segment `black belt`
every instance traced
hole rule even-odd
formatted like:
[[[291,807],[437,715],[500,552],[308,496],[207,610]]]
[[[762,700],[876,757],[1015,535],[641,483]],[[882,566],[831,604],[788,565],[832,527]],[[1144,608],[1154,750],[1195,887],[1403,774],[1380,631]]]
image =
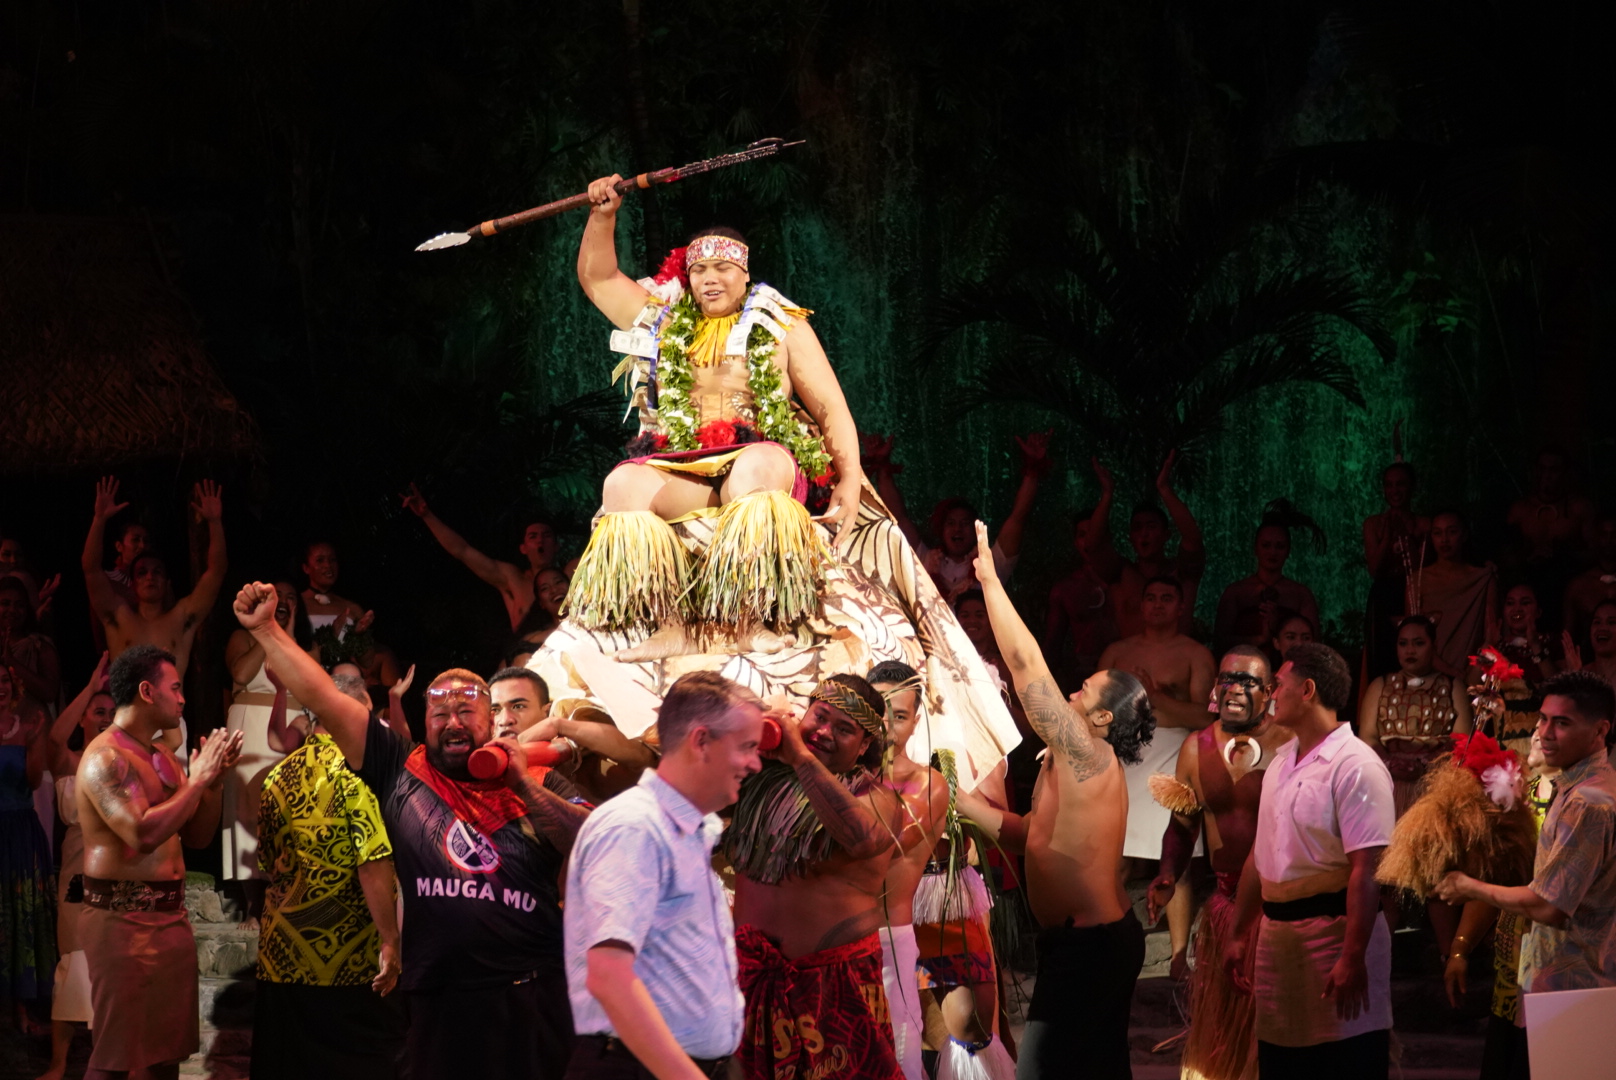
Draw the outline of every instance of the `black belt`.
[[[1318,894],[1292,901],[1282,902],[1263,901],[1262,908],[1264,915],[1270,920],[1287,922],[1319,917],[1337,917],[1347,915],[1347,890],[1343,889],[1336,892]]]
[[[597,1058],[624,1058],[638,1060],[619,1038],[610,1034],[598,1033],[577,1036],[578,1050]],[[692,1058],[693,1063],[707,1077],[719,1080],[727,1075],[727,1070],[733,1055],[712,1059]]]

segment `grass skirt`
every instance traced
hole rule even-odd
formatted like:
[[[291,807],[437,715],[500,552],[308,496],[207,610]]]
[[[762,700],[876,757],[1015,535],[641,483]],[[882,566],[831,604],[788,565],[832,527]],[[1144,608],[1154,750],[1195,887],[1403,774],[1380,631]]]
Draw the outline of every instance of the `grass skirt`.
[[[563,608],[563,614],[584,628],[604,630],[635,628],[654,629],[664,623],[684,621],[683,603],[689,585],[690,567],[687,553],[669,524],[653,512],[645,511],[607,513],[601,517],[577,566]]]
[[[1204,908],[1196,942],[1196,961],[1190,983],[1190,1026],[1182,1058],[1183,1080],[1256,1080],[1255,998],[1233,987],[1223,966],[1223,952],[1234,931],[1235,903],[1231,892],[1224,892],[1224,875],[1219,875],[1219,884]],[[1248,935],[1248,957],[1255,945],[1257,926],[1255,919]]]

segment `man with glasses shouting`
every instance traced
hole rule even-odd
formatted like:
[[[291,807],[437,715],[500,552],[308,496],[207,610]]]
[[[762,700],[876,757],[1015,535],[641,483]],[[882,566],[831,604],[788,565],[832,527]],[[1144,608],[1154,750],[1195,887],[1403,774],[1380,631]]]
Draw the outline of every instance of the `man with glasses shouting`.
[[[1196,945],[1197,962],[1190,981],[1191,1015],[1183,1059],[1184,1073],[1214,1080],[1245,1080],[1256,1075],[1255,999],[1235,989],[1223,967],[1222,955],[1233,926],[1238,882],[1253,843],[1265,768],[1295,733],[1274,723],[1269,707],[1273,678],[1269,662],[1259,649],[1243,645],[1232,648],[1221,660],[1212,697],[1218,722],[1187,738],[1178,752],[1175,777],[1157,774],[1149,778],[1153,797],[1173,813],[1162,838],[1160,870],[1147,895],[1152,922],[1188,871],[1196,841],[1203,829],[1217,887],[1205,908]]]
[[[256,582],[243,587],[233,606],[239,621],[265,649],[266,659],[294,696],[319,716],[349,764],[377,796],[392,843],[404,908],[402,986],[409,1016],[408,1056],[416,1076],[561,1080],[574,1042],[563,959],[558,874],[588,811],[552,789],[566,783],[552,771],[539,782],[529,775],[525,750],[514,738],[493,738],[489,687],[479,676],[459,668],[443,672],[427,687],[426,741],[412,750],[362,705],[338,691],[328,676],[274,619],[274,587]],[[509,759],[504,776],[475,780],[468,767],[472,752],[486,744],[500,747]]]

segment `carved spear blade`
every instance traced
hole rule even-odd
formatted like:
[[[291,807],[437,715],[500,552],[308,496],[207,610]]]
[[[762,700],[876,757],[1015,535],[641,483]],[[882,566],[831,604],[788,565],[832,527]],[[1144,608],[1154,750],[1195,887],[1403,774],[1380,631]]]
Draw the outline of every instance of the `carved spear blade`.
[[[775,137],[752,142],[744,150],[673,168],[667,168],[625,179],[614,186],[619,194],[648,188],[654,184],[663,184],[738,164],[771,156],[785,149],[804,144],[804,139],[789,143]],[[488,236],[588,205],[590,200],[585,192],[507,216],[486,221],[467,231],[442,233],[416,246],[415,251],[432,251],[463,245],[475,238]]]

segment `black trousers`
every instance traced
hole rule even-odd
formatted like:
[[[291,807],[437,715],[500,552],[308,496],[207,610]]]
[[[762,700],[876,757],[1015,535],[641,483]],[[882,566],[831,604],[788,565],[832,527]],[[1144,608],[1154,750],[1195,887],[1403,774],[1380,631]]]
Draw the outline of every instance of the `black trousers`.
[[[1017,1065],[1017,1080],[1128,1080],[1132,1077],[1128,1038],[1129,1018],[1134,987],[1144,962],[1145,945],[1143,928],[1131,910],[1120,921],[1095,927],[1059,927],[1042,930],[1037,939],[1037,975]]]
[[[394,1080],[399,1074],[399,1060],[404,1047],[404,1011],[398,992],[383,998],[366,986],[331,987],[276,983],[260,980],[255,984],[251,1080]]]
[[[1527,1032],[1512,1022],[1496,1015],[1489,1015],[1485,1035],[1480,1080],[1530,1080]]]
[[[572,1053],[574,1035],[565,975],[558,972],[539,974],[521,983],[475,988],[448,988],[406,994],[410,1028],[407,1040],[409,1080],[562,1080]]]
[[[625,1045],[616,1039],[597,1035],[584,1035],[577,1038],[571,1062],[565,1075],[565,1080],[655,1080],[653,1074],[635,1058]],[[713,1080],[741,1080],[742,1074],[739,1057],[715,1060],[693,1059],[700,1070]]]
[[[1382,1029],[1339,1040],[1303,1047],[1284,1047],[1258,1040],[1259,1073],[1263,1080],[1385,1080],[1389,1075],[1389,1029]]]

